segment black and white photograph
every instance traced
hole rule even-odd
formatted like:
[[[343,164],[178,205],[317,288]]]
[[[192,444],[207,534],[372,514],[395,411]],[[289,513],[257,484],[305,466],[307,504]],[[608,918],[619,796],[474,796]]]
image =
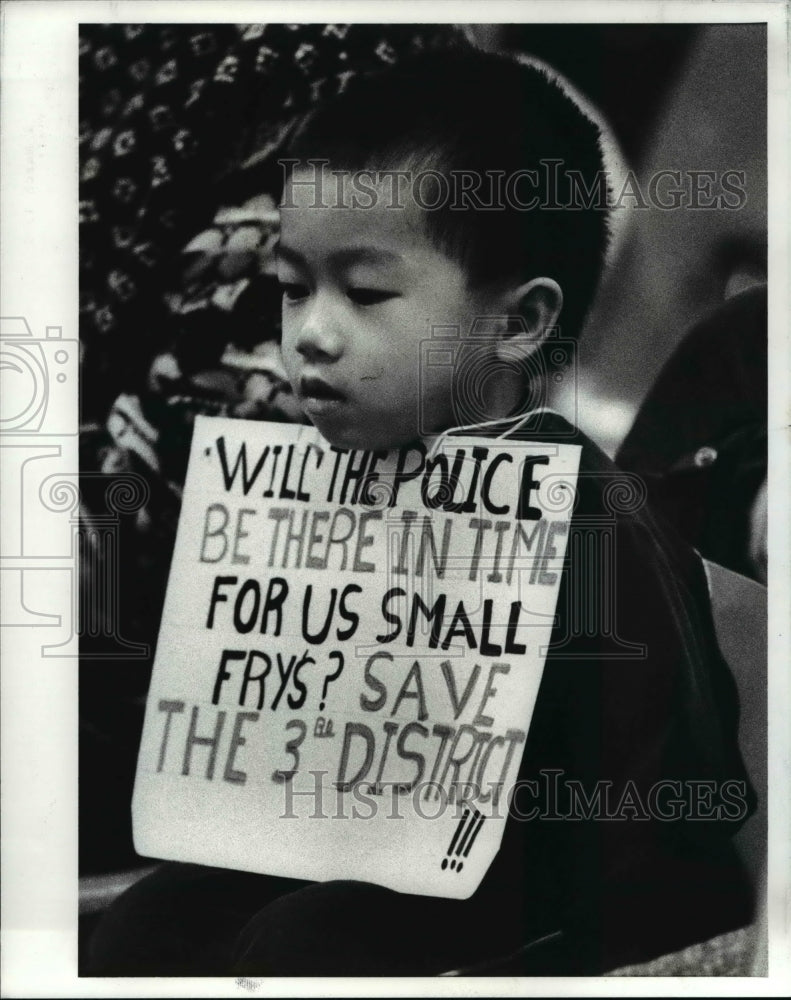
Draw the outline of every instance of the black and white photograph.
[[[791,965],[785,901],[789,890],[788,574],[789,570],[788,11],[782,3],[586,3],[464,4],[8,3],[4,5],[1,338],[4,996],[246,996],[282,988],[295,995],[530,993],[727,993],[726,978],[742,978],[744,994],[781,995]]]

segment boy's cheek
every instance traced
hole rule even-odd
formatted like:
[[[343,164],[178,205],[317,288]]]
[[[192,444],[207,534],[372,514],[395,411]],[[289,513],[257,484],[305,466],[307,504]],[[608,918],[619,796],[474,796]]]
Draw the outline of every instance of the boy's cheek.
[[[281,344],[281,360],[284,372],[292,387],[296,392],[296,385],[298,368],[297,363],[297,356],[291,345],[290,339],[287,335],[286,330],[284,325]]]

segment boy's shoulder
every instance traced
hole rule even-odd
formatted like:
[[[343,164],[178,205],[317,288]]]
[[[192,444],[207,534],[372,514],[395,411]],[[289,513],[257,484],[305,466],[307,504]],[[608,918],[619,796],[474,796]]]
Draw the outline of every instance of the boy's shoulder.
[[[581,430],[561,415],[545,409],[508,437],[516,441],[580,446],[579,474],[553,635],[548,651],[547,686],[590,688],[602,717],[617,729],[623,725],[624,707],[629,706],[649,729],[653,717],[657,745],[664,745],[664,766],[676,774],[687,769],[707,777],[745,777],[736,740],[737,706],[733,682],[718,645],[705,572],[701,558],[651,506],[644,481],[638,474],[622,470]],[[633,749],[638,758],[645,750],[640,739]],[[655,777],[666,777],[663,767],[656,766]],[[569,704],[566,698],[551,699],[557,704]],[[657,712],[656,699],[665,706]]]

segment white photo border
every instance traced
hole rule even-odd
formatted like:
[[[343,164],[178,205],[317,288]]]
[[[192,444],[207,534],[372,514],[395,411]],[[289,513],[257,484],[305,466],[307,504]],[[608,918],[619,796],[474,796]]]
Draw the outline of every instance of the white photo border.
[[[42,658],[37,628],[2,629],[3,992],[5,996],[180,997],[241,996],[258,991],[282,995],[437,996],[494,994],[520,996],[533,989],[544,995],[784,995],[791,976],[791,952],[788,927],[791,757],[788,655],[791,533],[788,492],[791,470],[788,424],[791,367],[789,289],[789,147],[788,6],[782,2],[591,0],[507,2],[358,2],[354,3],[182,0],[74,0],[17,0],[2,5],[1,165],[2,265],[0,272],[0,315],[25,318],[36,339],[59,327],[64,341],[77,341],[78,294],[77,53],[79,23],[332,22],[341,22],[766,23],[768,28],[770,433],[769,626],[769,788],[769,977],[764,979],[518,979],[465,980],[448,978],[293,980],[77,978],[77,658]],[[58,428],[39,439],[43,447],[58,450],[65,471],[77,473],[76,379],[68,392],[50,401]],[[68,614],[70,576],[44,560],[41,583],[53,605]],[[26,498],[8,496],[3,506],[3,568],[17,566],[12,509]],[[69,559],[71,538],[46,539],[56,559]],[[4,487],[12,469],[3,462]]]

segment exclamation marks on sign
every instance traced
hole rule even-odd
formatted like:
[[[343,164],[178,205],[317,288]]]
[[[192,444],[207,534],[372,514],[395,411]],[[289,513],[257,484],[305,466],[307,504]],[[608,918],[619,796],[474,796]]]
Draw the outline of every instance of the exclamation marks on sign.
[[[455,830],[447,851],[447,856],[441,861],[441,868],[445,871],[448,867],[458,873],[462,871],[464,860],[468,856],[486,817],[472,805],[465,804],[460,821]]]

